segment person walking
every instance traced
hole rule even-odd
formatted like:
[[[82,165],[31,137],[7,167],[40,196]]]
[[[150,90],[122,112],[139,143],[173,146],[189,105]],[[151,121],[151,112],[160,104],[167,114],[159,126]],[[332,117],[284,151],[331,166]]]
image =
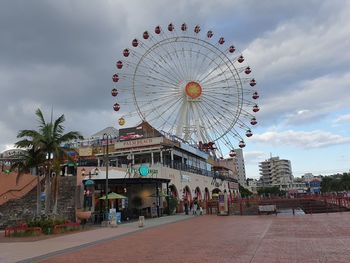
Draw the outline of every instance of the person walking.
[[[193,203],[193,215],[197,215],[198,202],[196,198]]]
[[[189,213],[189,209],[188,200],[185,200],[184,202],[185,214],[188,215]]]

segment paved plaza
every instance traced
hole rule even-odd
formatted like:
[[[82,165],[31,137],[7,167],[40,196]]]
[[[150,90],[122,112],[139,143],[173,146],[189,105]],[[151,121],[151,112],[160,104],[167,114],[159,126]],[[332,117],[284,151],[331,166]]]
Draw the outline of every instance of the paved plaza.
[[[137,223],[125,224],[113,229],[104,228],[30,243],[0,243],[0,262],[14,262],[26,259],[22,262],[158,262],[319,262],[350,262],[350,213],[334,213],[332,214],[321,214],[293,216],[201,216],[195,217],[181,215],[150,220],[146,220],[146,226],[141,229],[137,228]]]

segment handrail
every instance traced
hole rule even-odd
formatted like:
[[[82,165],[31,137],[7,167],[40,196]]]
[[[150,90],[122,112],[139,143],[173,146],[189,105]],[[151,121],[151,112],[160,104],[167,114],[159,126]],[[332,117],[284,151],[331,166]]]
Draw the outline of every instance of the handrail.
[[[30,191],[36,186],[37,186],[37,183],[33,186],[24,194],[20,196],[16,196],[15,192],[22,192],[23,190],[28,188],[28,186],[32,185],[32,183],[37,181],[37,178],[34,178],[32,179],[22,187],[19,189],[10,189],[5,192],[1,194],[0,195],[0,205],[2,205],[8,202],[9,201],[23,196]],[[6,196],[10,195],[14,198],[4,198],[4,196],[8,197]],[[40,178],[40,182],[42,179],[44,178]],[[1,201],[6,200],[3,202]]]

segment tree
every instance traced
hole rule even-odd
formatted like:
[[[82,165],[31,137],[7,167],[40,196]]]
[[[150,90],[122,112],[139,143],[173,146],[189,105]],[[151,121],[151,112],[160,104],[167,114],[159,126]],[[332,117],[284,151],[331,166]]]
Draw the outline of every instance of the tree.
[[[340,180],[340,183],[342,187],[342,190],[345,190],[347,193],[350,189],[350,173],[343,173],[343,174]]]
[[[280,190],[278,186],[272,186],[274,187],[269,187],[259,188],[257,191],[259,195],[270,196],[270,195],[275,196],[284,196],[286,193],[286,191],[282,190]]]
[[[253,195],[253,193],[247,189],[240,185],[239,186],[239,191],[241,195],[241,197],[248,197]]]
[[[43,163],[45,174],[45,191],[46,195],[45,202],[45,211],[48,215],[51,207],[51,192],[50,186],[53,167],[54,163],[62,161],[62,156],[66,156],[66,152],[62,145],[75,139],[81,139],[83,138],[79,132],[73,131],[64,134],[64,129],[63,124],[65,120],[64,114],[54,121],[46,122],[41,110],[37,109],[35,113],[39,121],[38,130],[20,130],[17,137],[22,139],[16,143],[17,146],[23,148],[30,148],[33,146],[41,152],[45,157],[45,162]],[[58,172],[54,176],[55,187],[58,189]],[[55,203],[57,206],[57,195],[55,195]]]

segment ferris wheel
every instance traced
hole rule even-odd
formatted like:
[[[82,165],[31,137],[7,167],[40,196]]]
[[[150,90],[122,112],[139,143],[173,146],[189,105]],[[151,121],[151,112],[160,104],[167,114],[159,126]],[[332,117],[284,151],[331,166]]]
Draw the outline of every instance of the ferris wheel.
[[[146,121],[158,130],[174,135],[206,151],[215,151],[222,155],[228,152],[231,157],[235,156],[234,147],[246,147],[244,138],[252,136],[251,126],[257,124],[255,113],[260,111],[256,101],[260,96],[255,89],[256,81],[251,75],[252,70],[245,62],[244,56],[236,50],[235,46],[227,43],[223,36],[216,37],[212,30],[203,32],[198,24],[191,28],[184,23],[178,27],[171,23],[166,28],[157,26],[151,31],[146,31],[138,38],[133,39],[130,46],[124,49],[121,55],[121,59],[116,62],[116,72],[112,78],[114,85],[111,95],[118,98],[113,107],[115,111],[121,111],[126,105],[124,115],[118,120],[120,126],[124,125],[128,118],[136,113],[142,120]],[[133,106],[135,110],[129,110]]]

